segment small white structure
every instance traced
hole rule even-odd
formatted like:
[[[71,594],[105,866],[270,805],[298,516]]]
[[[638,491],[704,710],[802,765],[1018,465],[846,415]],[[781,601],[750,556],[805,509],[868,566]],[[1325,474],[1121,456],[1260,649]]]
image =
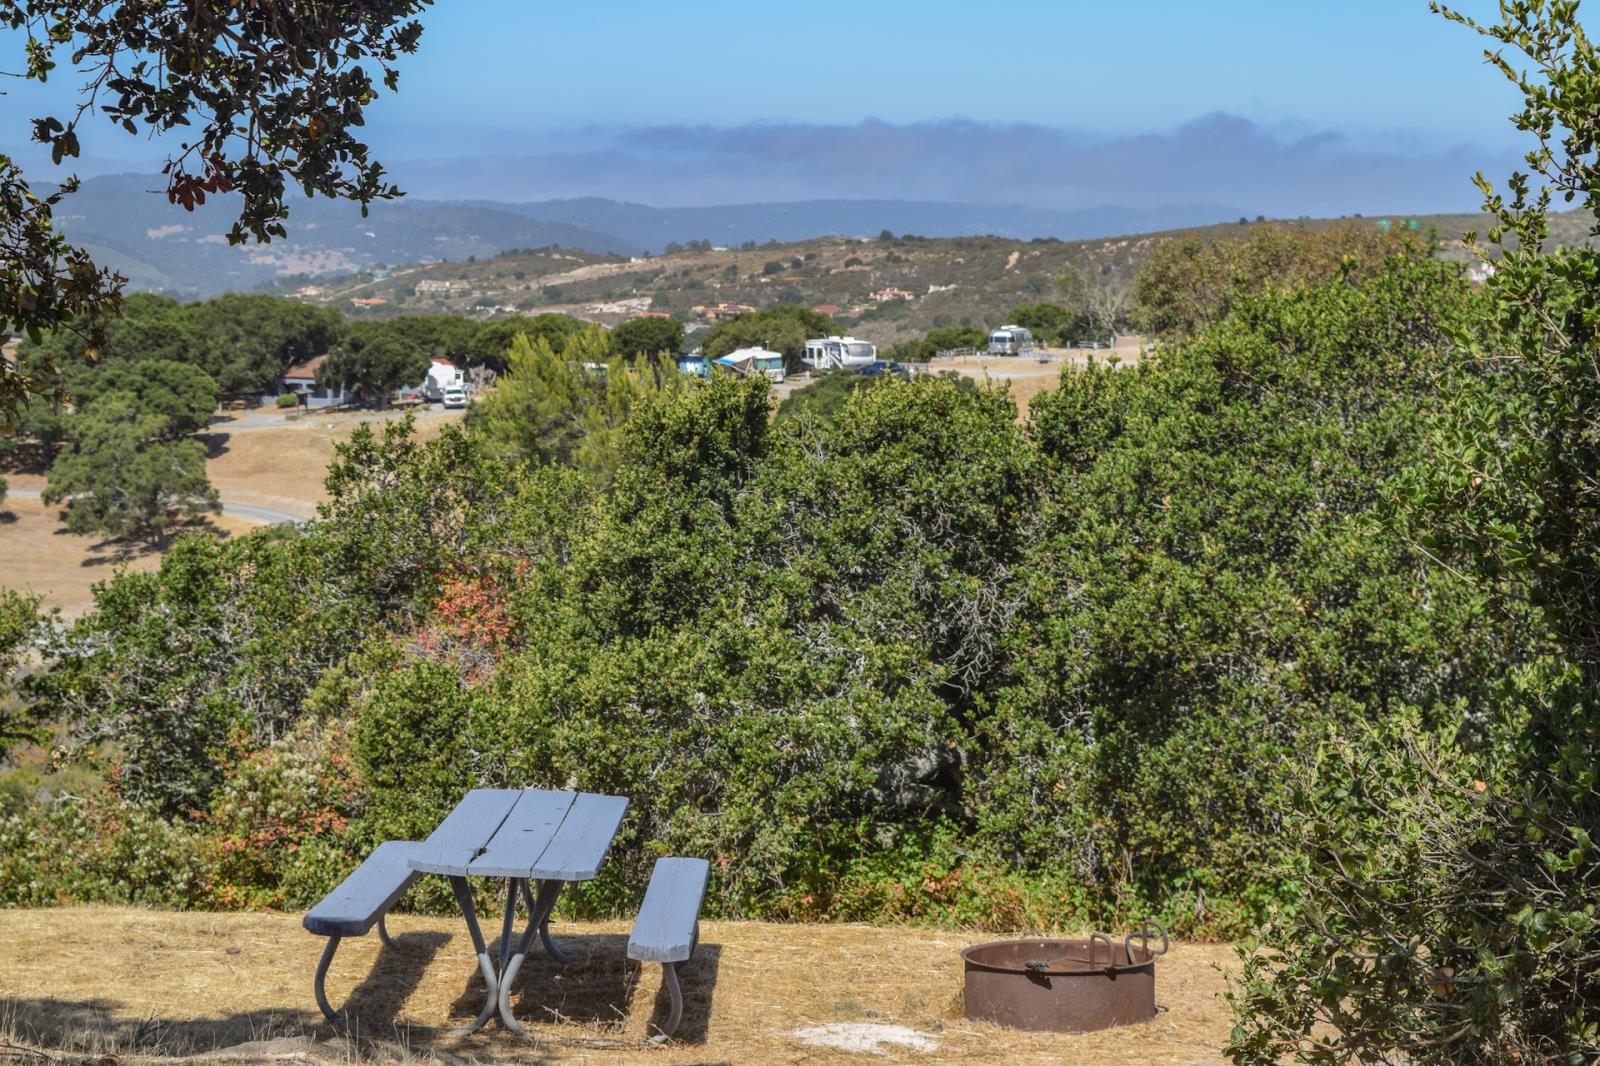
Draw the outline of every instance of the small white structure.
[[[452,389],[465,391],[466,383],[464,372],[447,360],[435,357],[430,365],[427,376],[417,391],[429,402],[442,402],[446,392]]]
[[[1034,337],[1029,329],[1015,325],[1005,325],[991,332],[988,339],[988,352],[992,355],[1017,355],[1033,350],[1036,345]]]
[[[876,362],[877,356],[875,344],[848,336],[831,336],[826,338],[808,339],[805,343],[805,350],[802,360],[805,364],[815,370],[823,371],[861,367]]]

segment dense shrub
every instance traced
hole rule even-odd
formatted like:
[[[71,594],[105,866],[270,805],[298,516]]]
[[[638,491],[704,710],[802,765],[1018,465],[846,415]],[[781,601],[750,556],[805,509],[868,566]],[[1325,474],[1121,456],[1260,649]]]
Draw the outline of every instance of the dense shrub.
[[[728,914],[1008,923],[1113,922],[1154,911],[1193,933],[1234,933],[1298,891],[1291,829],[1319,745],[1403,715],[1464,745],[1492,735],[1490,679],[1524,655],[1511,621],[1485,618],[1481,590],[1434,563],[1392,511],[1398,476],[1412,463],[1473,298],[1455,270],[1405,255],[1360,276],[1341,273],[1305,290],[1240,296],[1222,323],[1137,369],[1069,371],[1024,427],[1004,391],[941,379],[887,380],[845,397],[827,419],[771,419],[766,383],[725,377],[641,396],[615,428],[609,473],[599,478],[560,461],[519,465],[485,433],[449,433],[422,445],[403,424],[355,435],[329,473],[330,504],[305,529],[180,545],[155,574],[117,577],[52,652],[40,699],[117,762],[122,803],[157,812],[189,841],[206,878],[195,897],[237,905],[302,905],[376,840],[426,832],[465,788],[483,784],[581,788],[630,796],[631,811],[603,880],[567,897],[566,907],[602,913],[632,905],[653,855],[671,851],[714,859],[713,910]],[[244,840],[254,803],[270,854],[248,861],[220,843]],[[347,735],[353,776],[333,776]]]
[[[1264,929],[1265,952],[1249,956],[1237,994],[1232,1053],[1240,1062],[1277,1063],[1290,1053],[1303,1062],[1579,1063],[1600,1060],[1600,848],[1600,565],[1593,472],[1600,457],[1599,387],[1593,363],[1600,296],[1600,255],[1588,247],[1545,253],[1551,196],[1580,197],[1592,223],[1600,218],[1600,168],[1593,159],[1593,107],[1600,71],[1594,46],[1576,24],[1576,5],[1505,0],[1498,23],[1479,30],[1492,40],[1489,58],[1522,92],[1527,106],[1516,122],[1540,138],[1527,160],[1535,175],[1514,174],[1505,198],[1479,177],[1501,261],[1480,311],[1459,329],[1448,395],[1419,428],[1423,449],[1398,495],[1431,554],[1475,579],[1498,626],[1519,626],[1528,663],[1496,675],[1492,709],[1469,746],[1399,717],[1339,740],[1294,806],[1304,866],[1302,899]]]

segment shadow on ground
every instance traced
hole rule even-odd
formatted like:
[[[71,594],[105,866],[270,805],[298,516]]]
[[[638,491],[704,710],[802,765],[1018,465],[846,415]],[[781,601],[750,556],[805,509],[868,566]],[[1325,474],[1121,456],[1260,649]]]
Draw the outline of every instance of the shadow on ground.
[[[627,935],[597,934],[574,937],[555,936],[556,946],[573,960],[567,966],[554,961],[536,941],[516,978],[510,998],[514,1016],[525,1024],[579,1024],[621,1036],[637,984],[656,991],[649,1021],[649,1032],[654,1035],[670,1014],[670,999],[658,964],[641,964],[626,957]],[[704,1044],[714,1000],[721,950],[720,945],[699,944],[693,959],[677,968],[684,999],[683,1017],[672,1041],[681,1044]],[[451,1017],[465,1023],[475,1017],[485,1001],[485,982],[476,974],[451,1006]],[[490,946],[492,956],[500,950],[498,938]]]
[[[210,461],[218,458],[229,451],[231,434],[223,430],[212,429],[198,432],[194,438],[202,443],[206,450],[206,459]]]
[[[567,1032],[538,1028],[531,1039],[509,1034],[496,1017],[475,1037],[463,1041],[444,1028],[414,1025],[404,1019],[404,1009],[451,934],[415,931],[395,936],[397,948],[379,950],[371,969],[341,1004],[330,990],[340,1021],[330,1025],[315,1008],[261,1010],[177,1020],[133,1017],[113,999],[0,998],[0,1044],[11,1039],[72,1058],[114,1060],[118,1056],[207,1056],[224,1050],[227,1058],[254,1060],[285,1056],[342,1062],[360,1058],[384,1061],[433,1057],[440,1060],[513,1058],[519,1062],[540,1062],[562,1057],[564,1047],[624,1048],[642,1045],[644,1033],[624,1030],[636,985],[654,993],[648,1033],[655,1034],[670,1012],[670,1001],[657,964],[642,965],[626,958],[626,935],[610,934],[555,938],[573,962],[559,965],[536,944],[518,976],[510,1001],[519,1020],[532,1026],[564,1026]],[[720,945],[701,944],[693,960],[678,967],[685,1008],[674,1044],[705,1044],[721,954]],[[475,1017],[485,998],[485,981],[476,973],[449,1006],[449,1025],[462,1025]],[[306,998],[309,1002],[311,974],[306,974]]]

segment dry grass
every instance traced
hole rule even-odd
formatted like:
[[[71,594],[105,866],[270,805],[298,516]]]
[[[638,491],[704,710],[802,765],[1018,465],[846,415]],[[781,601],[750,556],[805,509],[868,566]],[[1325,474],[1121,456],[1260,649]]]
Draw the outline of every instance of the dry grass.
[[[206,473],[225,499],[311,516],[317,504],[326,500],[323,483],[336,443],[346,441],[363,419],[349,416],[306,417],[278,428],[254,429],[229,433],[225,423],[205,437],[211,452]],[[417,425],[418,440],[429,440],[460,415],[434,416],[420,419]]]
[[[1229,1025],[1220,994],[1233,952],[1223,946],[1179,944],[1157,966],[1158,1017],[1149,1024],[1081,1035],[1020,1033],[962,1019],[959,950],[978,936],[958,931],[835,925],[704,922],[699,954],[683,971],[687,1006],[676,1040],[663,1048],[646,1044],[650,1021],[666,1014],[657,966],[640,967],[625,960],[625,923],[554,924],[555,936],[576,961],[564,970],[536,950],[519,978],[512,1002],[534,1035],[517,1038],[493,1022],[474,1038],[451,1038],[443,1030],[472,1018],[484,991],[460,920],[399,916],[390,924],[401,950],[382,952],[376,935],[344,942],[329,974],[330,999],[349,1006],[356,1023],[343,1031],[323,1023],[311,996],[311,978],[323,940],[303,932],[295,915],[169,913],[105,907],[0,913],[0,1030],[18,1043],[77,1053],[201,1054],[251,1041],[310,1036],[323,1055],[603,1063],[824,1063],[862,1060],[862,1055],[805,1045],[789,1034],[799,1028],[846,1021],[906,1025],[936,1041],[936,1051],[891,1049],[882,1058],[922,1063],[1101,1062],[1146,1066],[1216,1062]]]
[[[145,545],[67,533],[58,517],[60,508],[12,495],[0,502],[0,587],[29,590],[43,596],[47,605],[59,607],[68,618],[79,616],[92,606],[92,584],[111,577],[119,567],[148,571],[159,565],[160,553]],[[229,433],[225,428],[202,437],[209,447],[208,475],[223,499],[310,517],[325,498],[323,481],[337,441],[347,440],[361,419],[348,415],[303,420],[286,426]],[[228,536],[257,527],[249,518],[218,514],[203,524]],[[46,485],[39,473],[5,472],[10,489],[38,492]],[[419,439],[432,439],[449,422],[460,417],[453,415],[423,418],[416,427]]]
[[[67,533],[59,517],[61,507],[44,505],[40,500],[8,496],[0,505],[0,586],[37,593],[50,605],[60,607],[67,617],[76,617],[92,606],[92,584],[110,578],[118,569],[149,570],[159,564],[160,553],[142,544],[105,540],[101,537]],[[254,528],[253,522],[219,514],[205,524],[228,535]],[[43,488],[43,478],[10,475],[8,480],[13,488],[38,490]]]

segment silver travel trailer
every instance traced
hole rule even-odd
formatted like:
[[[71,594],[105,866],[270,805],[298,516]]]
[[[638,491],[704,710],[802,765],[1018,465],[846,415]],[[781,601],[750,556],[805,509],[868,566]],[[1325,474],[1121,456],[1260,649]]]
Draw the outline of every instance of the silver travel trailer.
[[[988,353],[992,355],[1018,355],[1032,350],[1037,346],[1032,333],[1027,328],[1015,325],[1005,325],[991,332],[988,339]]]
[[[847,336],[831,336],[806,340],[802,361],[813,370],[824,371],[839,369],[853,369],[872,364],[877,358],[876,346],[870,342]]]

